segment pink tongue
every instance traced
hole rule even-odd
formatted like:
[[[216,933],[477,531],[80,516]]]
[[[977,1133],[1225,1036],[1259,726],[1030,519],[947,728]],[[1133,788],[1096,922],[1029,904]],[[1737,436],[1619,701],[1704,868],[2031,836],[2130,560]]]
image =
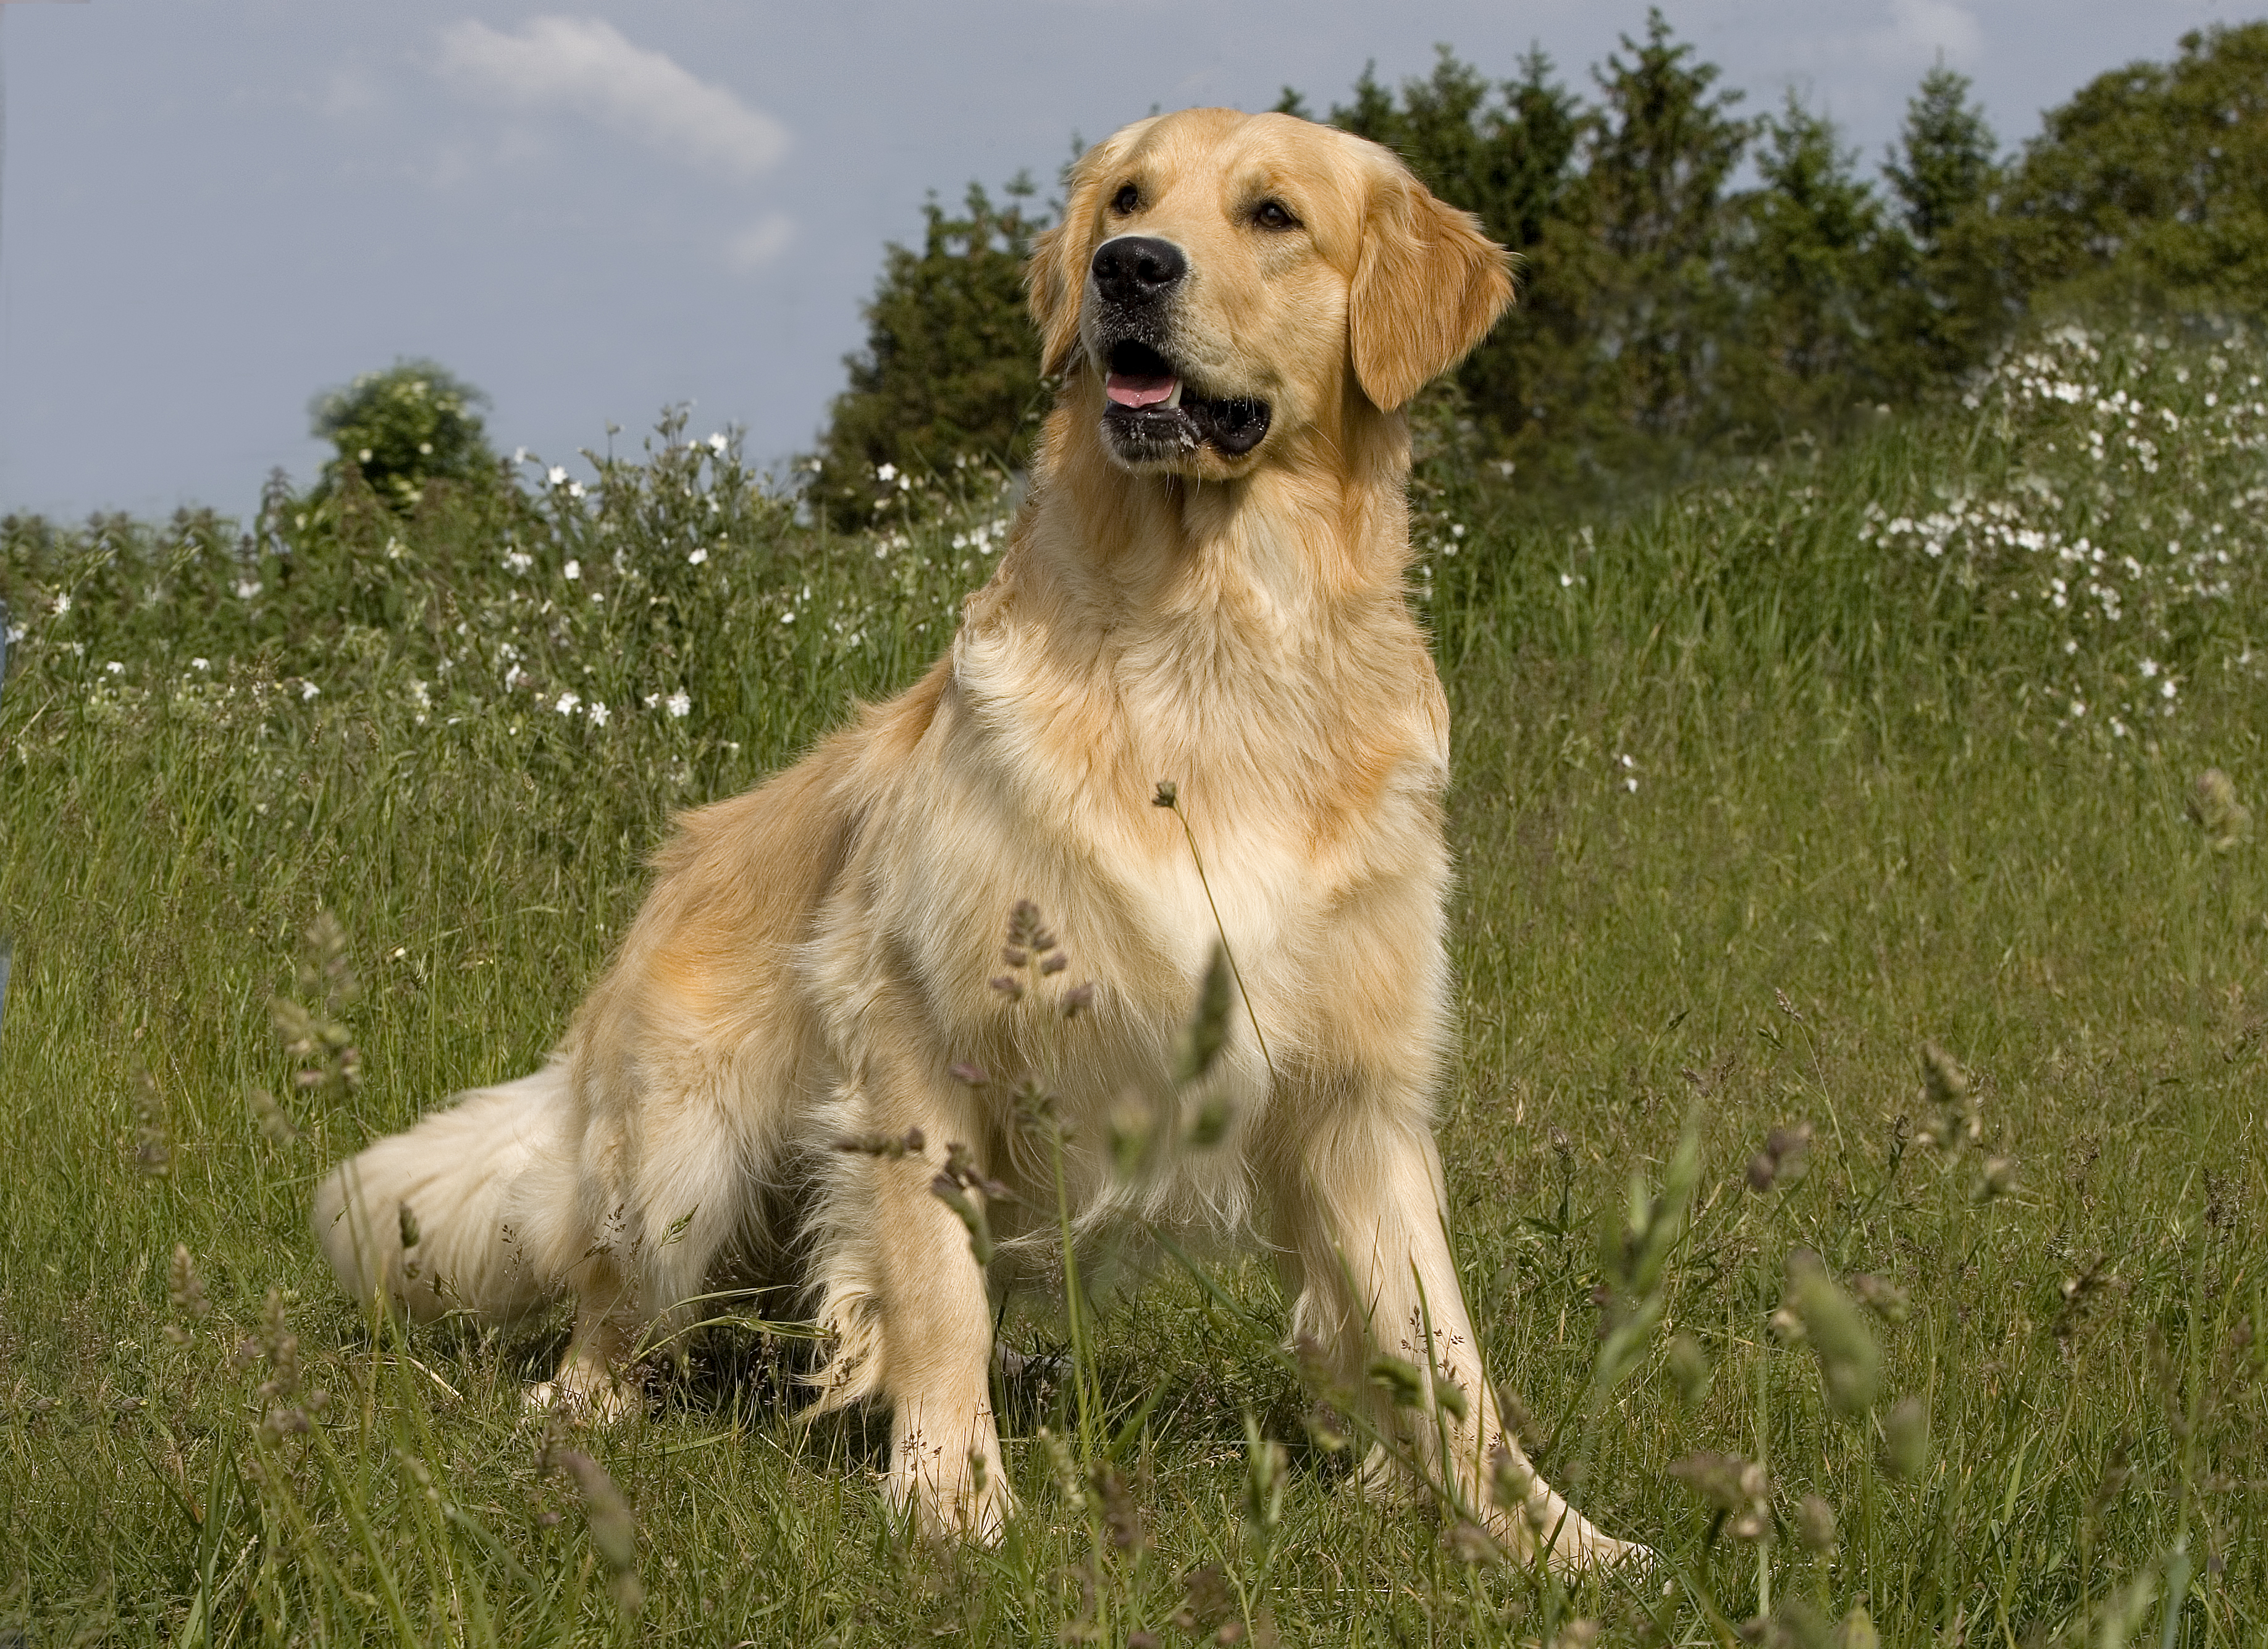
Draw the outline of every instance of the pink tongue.
[[[1112,403],[1135,408],[1150,406],[1164,402],[1174,392],[1178,379],[1173,375],[1144,377],[1112,372],[1107,378],[1106,395]]]

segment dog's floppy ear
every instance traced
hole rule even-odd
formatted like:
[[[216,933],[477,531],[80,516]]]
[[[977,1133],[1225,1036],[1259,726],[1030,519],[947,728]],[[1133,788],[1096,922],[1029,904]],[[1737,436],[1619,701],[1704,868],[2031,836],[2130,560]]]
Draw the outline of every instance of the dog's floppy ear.
[[[1425,383],[1456,364],[1482,340],[1513,299],[1509,254],[1484,236],[1476,218],[1438,200],[1395,162],[1384,161],[1375,176],[1350,306],[1350,343],[1356,378],[1373,403],[1389,411],[1404,405]]]
[[[1035,238],[1024,276],[1029,310],[1042,339],[1042,371],[1053,375],[1068,370],[1078,345],[1079,309],[1089,265],[1094,251],[1094,225],[1100,196],[1123,154],[1128,133],[1123,132],[1087,150],[1073,167],[1067,182],[1065,206],[1060,222]]]

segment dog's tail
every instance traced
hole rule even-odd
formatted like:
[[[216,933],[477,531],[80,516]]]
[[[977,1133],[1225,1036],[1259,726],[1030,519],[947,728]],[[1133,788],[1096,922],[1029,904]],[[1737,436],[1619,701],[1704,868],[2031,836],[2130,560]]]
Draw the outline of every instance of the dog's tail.
[[[557,1174],[572,1160],[567,1064],[556,1057],[539,1071],[518,1080],[464,1093],[453,1107],[428,1115],[409,1130],[380,1139],[330,1173],[317,1189],[313,1211],[313,1231],[346,1291],[363,1303],[380,1296],[421,1322],[459,1309],[504,1322],[544,1303],[559,1286],[544,1259],[555,1247],[556,1233],[515,1228],[519,1210],[534,1210],[538,1222],[572,1201],[527,1182]]]

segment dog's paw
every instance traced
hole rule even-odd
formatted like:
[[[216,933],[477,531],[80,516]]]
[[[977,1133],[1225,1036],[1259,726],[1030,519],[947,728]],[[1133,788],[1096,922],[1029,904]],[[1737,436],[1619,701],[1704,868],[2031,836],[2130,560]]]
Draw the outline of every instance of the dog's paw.
[[[974,1449],[956,1461],[948,1461],[941,1452],[920,1450],[917,1442],[913,1459],[902,1453],[890,1471],[887,1486],[891,1504],[902,1512],[910,1502],[915,1528],[924,1540],[942,1545],[967,1542],[990,1547],[998,1544],[1018,1505],[998,1455]]]
[[[1590,1572],[1616,1572],[1640,1578],[1660,1571],[1660,1555],[1648,1546],[1609,1536],[1577,1513],[1570,1513],[1553,1540],[1547,1559],[1553,1572],[1570,1579]]]
[[[593,1384],[563,1379],[534,1383],[526,1389],[523,1398],[523,1411],[531,1416],[559,1414],[573,1424],[611,1426],[631,1414],[637,1402],[636,1390],[623,1382],[611,1380]]]

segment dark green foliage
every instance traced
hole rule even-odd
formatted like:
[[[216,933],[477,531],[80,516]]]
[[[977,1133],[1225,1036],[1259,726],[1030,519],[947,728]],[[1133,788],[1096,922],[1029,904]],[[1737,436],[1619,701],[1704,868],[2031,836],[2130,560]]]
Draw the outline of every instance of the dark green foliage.
[[[1736,295],[1720,267],[1729,221],[1724,209],[1726,183],[1742,157],[1754,129],[1732,113],[1741,94],[1712,90],[1720,72],[1672,39],[1667,20],[1654,9],[1643,42],[1623,37],[1624,55],[1611,55],[1595,75],[1602,101],[1589,130],[1585,174],[1564,235],[1546,242],[1579,283],[1583,354],[1576,358],[1580,381],[1565,385],[1561,402],[1579,413],[1572,433],[1564,423],[1554,445],[1572,441],[1586,467],[1619,468],[1659,457],[1665,442],[1709,441],[1725,421],[1722,344],[1738,313]]]
[[[1871,187],[1852,172],[1853,153],[1839,149],[1833,123],[1810,110],[1791,92],[1780,114],[1764,121],[1756,166],[1764,185],[1740,200],[1736,267],[1749,309],[1736,335],[1742,347],[1731,359],[1735,379],[1728,386],[1745,423],[1755,431],[1784,434],[1825,422],[1852,401],[1887,392],[1896,357],[1886,350],[1884,308],[1900,269],[1911,262],[1909,246],[1895,232],[1886,232],[1881,202]]]
[[[1910,105],[1899,146],[1889,156],[1882,170],[1901,203],[1904,223],[1917,246],[1927,252],[1938,249],[1947,231],[1966,213],[1984,203],[1996,178],[1996,143],[1980,107],[1970,102],[1970,81],[1940,63],[1927,72]]]
[[[2180,55],[2170,66],[2139,62],[2098,77],[2046,118],[2044,132],[2030,144],[2008,180],[1996,226],[2015,277],[2036,299],[2161,300],[2257,313],[2268,291],[2268,22],[2183,36]]]
[[[313,433],[335,444],[338,456],[325,465],[315,495],[322,498],[338,492],[351,470],[392,509],[405,512],[416,506],[433,479],[471,483],[494,479],[497,460],[487,444],[482,421],[474,409],[487,403],[486,395],[432,360],[399,359],[390,369],[359,376],[345,387],[322,392],[309,405]]]
[[[1478,216],[1491,235],[1521,256],[1519,314],[1479,347],[1457,376],[1471,411],[1498,438],[1508,438],[1544,411],[1548,386],[1565,375],[1557,364],[1577,336],[1566,321],[1580,312],[1568,276],[1556,260],[1533,256],[1551,225],[1564,218],[1587,119],[1574,97],[1556,81],[1550,60],[1533,50],[1521,60],[1521,78],[1493,86],[1444,47],[1431,79],[1407,83],[1398,105],[1367,68],[1356,85],[1354,103],[1331,110],[1331,122],[1396,151],[1432,192]]]
[[[1043,407],[1038,340],[1024,306],[1020,276],[1035,235],[1046,225],[1027,205],[1035,189],[1020,176],[1005,187],[1006,202],[997,205],[981,186],[972,183],[958,217],[932,200],[924,208],[927,225],[920,251],[892,243],[874,296],[865,308],[869,338],[864,352],[846,358],[850,387],[836,401],[817,464],[814,493],[830,517],[846,527],[867,524],[892,490],[876,473],[885,464],[900,474],[941,469],[970,459],[1018,467],[1027,460]]]
[[[1992,195],[1999,181],[1998,144],[1980,108],[1970,100],[1970,80],[1940,63],[1926,75],[1910,105],[1899,144],[1886,159],[1883,173],[1896,200],[1911,254],[1893,274],[1887,295],[1890,326],[1883,345],[1885,375],[1904,388],[1971,366],[2006,330],[2012,289],[1988,228]]]

